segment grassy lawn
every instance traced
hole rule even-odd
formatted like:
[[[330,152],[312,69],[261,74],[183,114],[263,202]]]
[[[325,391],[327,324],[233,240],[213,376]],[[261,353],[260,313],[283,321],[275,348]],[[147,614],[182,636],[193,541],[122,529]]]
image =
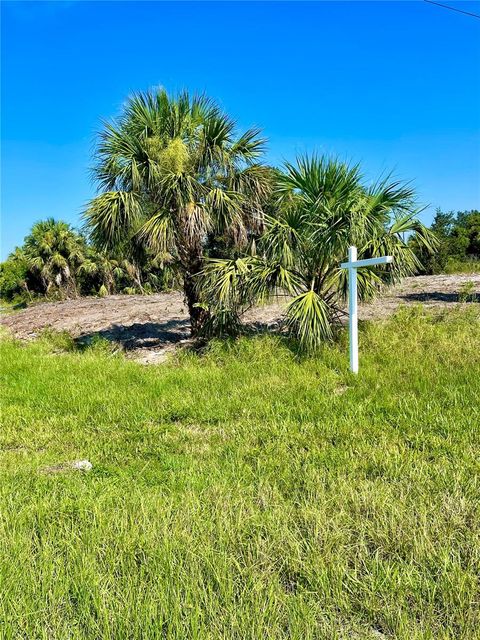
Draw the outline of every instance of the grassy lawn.
[[[26,346],[2,340],[2,409],[0,485],[0,638],[38,639],[252,639],[440,639],[479,638],[480,512],[480,324],[478,311],[456,311],[433,318],[417,310],[400,312],[390,321],[365,325],[361,333],[361,373],[356,379],[349,374],[345,337],[315,358],[300,358],[277,338],[245,338],[229,344],[215,343],[204,356],[188,354],[167,365],[146,368],[109,353],[100,343],[85,352],[55,353],[59,344],[45,339]],[[86,457],[94,464],[91,472],[42,473],[42,467]]]

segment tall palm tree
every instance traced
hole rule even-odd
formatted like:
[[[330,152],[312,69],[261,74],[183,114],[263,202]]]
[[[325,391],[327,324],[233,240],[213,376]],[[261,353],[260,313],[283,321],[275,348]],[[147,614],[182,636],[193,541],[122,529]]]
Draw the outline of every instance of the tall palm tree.
[[[77,295],[77,289],[75,277],[76,270],[85,258],[86,246],[84,238],[70,227],[67,223],[49,218],[47,220],[38,222],[34,224],[30,233],[25,239],[23,250],[30,270],[39,278],[45,293],[48,294],[52,288],[56,289],[64,295]]]
[[[97,148],[94,175],[102,192],[88,206],[85,215],[94,243],[110,250],[121,242],[134,248],[145,247],[156,253],[173,257],[183,277],[183,288],[191,319],[192,335],[199,334],[209,312],[201,305],[197,285],[197,275],[202,271],[209,242],[214,234],[227,234],[240,246],[246,243],[250,229],[262,224],[262,204],[270,186],[270,172],[257,162],[263,151],[264,142],[255,128],[238,135],[235,130],[235,123],[209,99],[183,93],[176,97],[170,96],[163,90],[135,94],[127,102],[118,118],[104,125]]]
[[[382,283],[395,281],[404,276],[414,273],[420,265],[405,236],[413,234],[417,242],[431,251],[436,243],[433,234],[417,220],[413,189],[408,185],[386,178],[370,186],[365,185],[359,168],[329,158],[303,157],[294,165],[287,163],[284,172],[278,176],[277,201],[272,213],[266,220],[266,231],[257,243],[257,255],[249,255],[233,260],[211,260],[206,266],[202,275],[205,294],[215,322],[221,327],[238,326],[238,315],[254,301],[267,298],[274,293],[286,293],[292,297],[286,308],[286,321],[291,333],[308,349],[315,349],[323,340],[331,338],[333,325],[342,316],[347,290],[346,272],[338,267],[346,258],[349,245],[357,245],[359,259],[389,254],[395,258],[392,267],[358,270],[358,290],[361,300],[373,296]]]

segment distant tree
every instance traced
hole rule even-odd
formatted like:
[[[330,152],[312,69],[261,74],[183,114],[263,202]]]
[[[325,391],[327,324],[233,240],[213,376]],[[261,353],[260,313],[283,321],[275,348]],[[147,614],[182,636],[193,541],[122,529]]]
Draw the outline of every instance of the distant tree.
[[[28,279],[28,262],[23,250],[17,247],[8,257],[7,260],[0,264],[0,294],[2,298],[10,301],[24,294],[29,294]]]
[[[54,289],[64,296],[76,296],[78,293],[75,276],[76,270],[85,259],[86,247],[86,240],[66,223],[49,218],[33,225],[31,232],[25,239],[23,249],[29,271],[39,279],[44,293],[48,294]]]
[[[270,172],[257,161],[263,151],[264,142],[255,128],[237,135],[234,122],[212,101],[204,97],[192,97],[186,93],[173,97],[161,90],[134,95],[128,100],[119,118],[105,125],[99,137],[94,174],[102,192],[90,204],[84,215],[95,245],[114,251],[119,244],[137,248],[147,248],[155,254],[171,256],[171,262],[182,276],[184,292],[190,314],[192,333],[197,335],[208,316],[208,311],[201,305],[196,278],[203,268],[210,240],[215,234],[228,235],[237,246],[246,243],[249,227],[260,224],[262,216],[262,202],[270,187]]]
[[[431,230],[439,237],[444,237],[446,238],[450,236],[454,228],[455,224],[455,216],[453,212],[447,212],[449,213],[442,212],[440,208],[437,208],[433,222],[431,226]]]
[[[480,259],[480,211],[476,210],[471,210],[467,211],[458,212],[454,232],[459,238],[462,237],[462,244],[465,248],[465,256]]]
[[[480,260],[480,212],[476,210],[446,213],[437,209],[430,229],[438,239],[438,247],[433,254],[426,252],[424,247],[417,245],[415,238],[411,238],[410,244],[422,265],[422,272],[429,274],[461,270],[463,265]]]

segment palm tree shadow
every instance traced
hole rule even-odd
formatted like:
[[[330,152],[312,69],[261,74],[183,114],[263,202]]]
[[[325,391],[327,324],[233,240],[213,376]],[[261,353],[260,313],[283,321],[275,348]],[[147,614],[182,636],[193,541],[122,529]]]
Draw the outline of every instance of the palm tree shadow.
[[[449,292],[435,291],[433,292],[409,293],[398,296],[407,301],[418,302],[431,302],[458,303],[461,298],[461,294],[458,292]],[[473,301],[475,300],[467,298],[464,302]]]
[[[177,318],[161,323],[136,323],[129,325],[121,325],[115,324],[103,330],[80,335],[75,341],[79,348],[88,347],[94,340],[103,339],[119,345],[126,351],[146,349],[158,350],[168,347],[188,338],[190,334],[190,324],[188,319]]]
[[[227,343],[233,343],[237,338],[244,337],[254,338],[259,337],[274,337],[281,346],[289,350],[295,357],[299,361],[307,360],[313,357],[317,357],[325,345],[337,344],[344,348],[348,345],[347,337],[345,331],[345,318],[342,322],[337,321],[332,325],[333,333],[331,342],[325,342],[317,352],[312,354],[302,347],[298,339],[290,334],[287,326],[283,317],[276,320],[268,321],[250,321],[242,323],[238,333],[221,335],[216,338]],[[208,341],[197,340],[185,348],[188,350],[201,353],[208,348]]]

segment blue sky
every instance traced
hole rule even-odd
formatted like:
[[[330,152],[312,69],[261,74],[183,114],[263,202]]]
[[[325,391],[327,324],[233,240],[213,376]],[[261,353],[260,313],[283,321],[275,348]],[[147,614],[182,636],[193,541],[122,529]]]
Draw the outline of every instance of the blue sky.
[[[95,136],[102,118],[115,116],[129,92],[161,85],[174,92],[184,88],[213,96],[244,127],[260,125],[269,139],[268,161],[278,163],[304,152],[325,152],[362,163],[368,177],[392,169],[399,178],[413,179],[422,203],[431,205],[422,217],[429,223],[435,207],[459,210],[480,207],[480,20],[417,0],[398,2],[152,2],[2,2],[2,258],[22,241],[33,222],[50,215],[78,225],[81,208],[95,192],[88,173]],[[480,14],[480,2],[448,2],[453,6]]]

